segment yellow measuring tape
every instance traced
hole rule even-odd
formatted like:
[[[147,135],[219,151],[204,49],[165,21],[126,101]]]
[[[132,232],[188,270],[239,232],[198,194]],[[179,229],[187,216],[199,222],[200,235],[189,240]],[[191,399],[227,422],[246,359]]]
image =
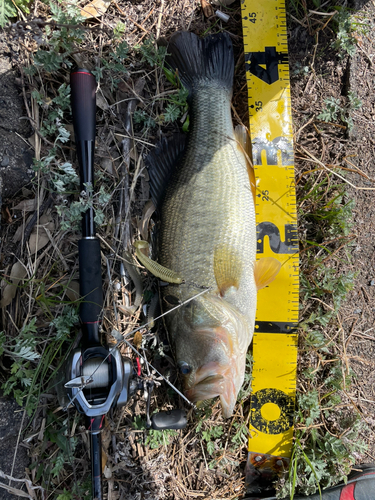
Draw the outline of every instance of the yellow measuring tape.
[[[275,281],[268,287],[258,292],[258,303],[253,346],[254,365],[250,414],[250,431],[247,482],[255,484],[262,475],[266,478],[287,468],[292,446],[294,405],[295,401],[297,353],[297,335],[293,332],[298,321],[299,267],[291,107],[285,5],[283,0],[242,0],[242,13],[244,44],[253,160],[257,184],[256,201],[257,236],[257,258],[272,256],[277,258],[283,265]]]

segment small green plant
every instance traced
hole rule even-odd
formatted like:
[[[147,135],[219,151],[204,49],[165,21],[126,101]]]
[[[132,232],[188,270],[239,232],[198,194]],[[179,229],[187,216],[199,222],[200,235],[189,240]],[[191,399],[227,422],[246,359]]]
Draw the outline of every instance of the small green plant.
[[[75,468],[74,457],[76,450],[79,449],[79,439],[75,436],[71,436],[71,426],[73,422],[69,420],[66,416],[62,418],[51,412],[47,412],[46,421],[46,425],[44,433],[44,440],[39,444],[35,458],[30,467],[35,473],[36,480],[41,482],[44,488],[54,488],[61,493],[56,497],[62,500],[69,500],[75,498],[89,499],[91,478],[89,476],[84,480],[75,480],[72,484],[68,481],[70,474],[67,474],[67,468]],[[79,418],[76,414],[73,425],[77,425]]]
[[[11,19],[17,17],[19,10],[27,14],[30,12],[29,8],[30,0],[0,0],[0,27],[3,28],[7,23]]]
[[[52,137],[55,145],[59,143],[66,143],[70,138],[70,134],[64,126],[63,124],[64,116],[64,112],[70,111],[70,85],[62,84],[58,89],[58,95],[51,99],[50,97],[36,90],[32,91],[32,96],[45,112],[42,121],[42,125],[40,129],[40,133],[44,138]]]
[[[115,44],[111,46],[111,50],[107,52],[105,56],[100,59],[100,66],[92,71],[98,82],[106,78],[110,80],[111,84],[110,88],[112,92],[117,88],[119,83],[123,77],[127,75],[128,71],[125,65],[125,62],[128,56],[129,51],[129,47],[126,41],[119,42],[121,35],[120,35],[122,28],[115,28],[114,35]]]
[[[347,8],[341,7],[336,7],[338,13],[332,18],[336,26],[336,40],[333,45],[338,50],[342,57],[346,54],[352,56],[355,54],[357,42],[356,33],[366,34],[369,28],[367,23],[358,20],[358,16],[350,12]]]
[[[152,449],[156,449],[162,446],[168,446],[173,438],[177,436],[177,431],[173,430],[165,430],[161,431],[149,429],[146,436],[145,445],[148,445]]]
[[[10,376],[2,385],[5,394],[12,394],[20,406],[24,406],[29,417],[33,414],[38,404],[42,387],[46,388],[51,383],[55,375],[52,365],[64,342],[66,342],[73,326],[78,323],[78,316],[74,308],[66,306],[59,316],[52,321],[51,326],[56,329],[55,334],[43,350],[42,336],[38,332],[35,318],[22,328],[16,338],[11,342],[4,334],[0,334],[0,355],[4,353],[11,359]]]
[[[163,67],[164,63],[165,55],[166,57],[167,50],[165,46],[157,46],[155,40],[153,36],[151,36],[142,43],[144,44],[135,46],[135,50],[139,52],[141,56],[141,62],[145,62],[151,66],[154,67],[154,66]]]
[[[310,72],[310,67],[305,65],[302,65],[298,60],[294,65],[294,66],[291,70],[291,75],[294,76],[305,76],[309,74]]]
[[[161,117],[165,123],[172,123],[184,115],[188,110],[188,106],[187,102],[188,92],[184,87],[178,89],[176,94],[171,96],[167,100],[167,105],[165,109],[164,113]],[[187,118],[184,123],[183,131],[187,133],[189,122]]]
[[[362,102],[351,90],[348,94],[348,100],[346,104],[342,105],[340,99],[331,97],[328,97],[325,101],[325,107],[322,112],[317,118],[323,121],[328,122],[334,122],[340,119],[344,123],[346,124],[349,131],[351,131],[353,127],[353,121],[350,115],[352,111],[360,109],[362,106]]]
[[[150,128],[151,129],[156,127],[156,122],[152,117],[147,114],[145,110],[135,110],[134,114],[133,115],[133,120],[134,124],[138,124],[142,125],[142,127]]]
[[[140,416],[136,416],[133,422],[133,428],[137,430],[144,430],[146,433],[145,441],[145,445],[149,446],[152,449],[156,449],[162,446],[168,446],[173,438],[178,435],[177,431],[171,429],[160,431],[146,428],[146,423]]]
[[[85,32],[79,26],[84,20],[80,14],[80,9],[74,2],[62,3],[62,0],[58,0],[57,4],[50,0],[51,19],[56,22],[56,26],[46,26],[44,40],[37,52],[34,55],[33,65],[24,69],[26,74],[34,75],[39,71],[44,71],[49,73],[58,71],[64,63],[70,69],[73,65],[73,61],[71,55],[75,48],[82,44],[85,37]]]
[[[95,223],[99,226],[104,223],[105,219],[103,208],[107,205],[111,198],[111,195],[106,190],[105,186],[101,185],[98,192],[94,194],[92,186],[88,184],[86,185],[87,191],[81,192],[80,196],[78,201],[74,201],[69,205],[63,204],[56,206],[57,212],[61,217],[61,229],[74,231],[79,230],[80,224],[82,220],[82,215],[89,209],[93,209],[95,213],[94,218]]]

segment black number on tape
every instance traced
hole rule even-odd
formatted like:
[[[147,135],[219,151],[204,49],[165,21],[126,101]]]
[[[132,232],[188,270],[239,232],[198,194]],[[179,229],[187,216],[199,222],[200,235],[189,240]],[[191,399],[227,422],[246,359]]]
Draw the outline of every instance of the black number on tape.
[[[272,251],[279,254],[292,254],[298,251],[297,227],[296,224],[285,224],[285,242],[281,242],[280,232],[279,228],[271,222],[266,222],[266,221],[257,225],[257,253],[264,253],[264,239],[267,235],[269,239],[269,244]]]
[[[295,401],[293,397],[289,396],[281,390],[268,388],[257,391],[257,392],[251,396],[251,425],[256,429],[263,433],[273,435],[283,433],[292,427]],[[262,408],[269,403],[277,406],[279,410],[279,416],[273,420],[266,419],[262,414]]]
[[[266,165],[278,165],[278,151],[281,156],[281,166],[294,166],[294,155],[292,142],[285,137],[280,136],[270,141],[264,138],[254,138],[252,141],[252,147],[253,165],[262,165],[262,151],[265,151],[266,155]]]
[[[288,64],[288,52],[276,52],[276,46],[271,47],[265,47],[265,52],[250,52],[245,55],[246,66],[246,70],[269,85],[279,80],[279,73],[278,64]],[[260,65],[265,65],[265,68],[264,68]]]

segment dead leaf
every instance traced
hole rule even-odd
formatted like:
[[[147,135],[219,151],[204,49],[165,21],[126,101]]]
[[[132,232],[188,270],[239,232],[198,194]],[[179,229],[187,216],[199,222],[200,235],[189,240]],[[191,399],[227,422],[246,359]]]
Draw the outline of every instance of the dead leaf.
[[[145,205],[144,209],[143,210],[142,219],[139,221],[138,228],[142,236],[142,239],[146,241],[148,240],[148,232],[149,222],[151,217],[155,210],[155,206],[152,200],[149,200]]]
[[[2,216],[6,221],[9,225],[10,224],[14,221],[13,220],[8,207],[6,206],[2,206],[1,210],[2,212]]]
[[[94,17],[98,17],[104,14],[107,10],[110,5],[111,1],[97,0],[93,0],[93,1],[87,4],[81,11],[81,16],[87,19]]]
[[[32,195],[33,193],[33,191],[27,188],[23,187],[22,190],[22,194],[25,198]]]
[[[40,250],[47,245],[50,240],[44,228],[48,229],[48,231],[52,233],[55,228],[54,222],[52,216],[44,214],[40,217],[39,224],[34,227],[29,240],[29,246],[31,255],[35,254],[36,252]]]
[[[17,291],[17,286],[21,280],[27,276],[27,271],[21,262],[17,261],[12,267],[9,280],[12,284],[7,284],[3,292],[2,299],[0,302],[0,306],[1,308],[5,307],[11,303],[15,296]]]
[[[98,92],[96,95],[96,104],[100,109],[104,110],[104,111],[109,109],[109,105],[106,99],[102,94]]]
[[[26,227],[32,219],[33,215],[29,215],[29,216],[26,221],[26,224],[23,220],[22,225],[17,228],[16,232],[13,237],[13,242],[15,243],[21,241],[23,233],[24,233]]]
[[[20,202],[17,206],[13,207],[13,210],[20,210],[28,212],[35,211],[37,207],[37,200],[35,197],[34,199],[24,200]]]
[[[108,174],[113,175],[114,175],[113,164],[112,160],[109,158],[102,158],[101,162],[101,166]]]
[[[201,0],[201,4],[203,12],[205,17],[209,18],[209,17],[213,16],[214,12],[214,10],[212,6],[206,1],[208,0]]]
[[[28,141],[33,148],[34,149],[35,149],[36,141],[36,134],[34,134],[28,138]]]
[[[80,298],[80,286],[78,281],[73,280],[68,283],[64,283],[66,284],[66,289],[65,289],[67,297],[73,302],[78,301]]]

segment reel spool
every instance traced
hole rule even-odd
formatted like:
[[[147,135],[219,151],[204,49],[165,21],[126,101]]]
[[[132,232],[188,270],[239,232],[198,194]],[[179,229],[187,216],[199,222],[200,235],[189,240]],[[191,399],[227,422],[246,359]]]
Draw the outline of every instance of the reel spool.
[[[86,386],[90,389],[104,388],[108,387],[110,382],[109,369],[107,362],[103,362],[103,358],[90,358],[84,363],[82,373],[83,377],[87,378],[91,378],[94,380]]]
[[[116,406],[122,406],[126,404],[130,394],[137,388],[131,382],[134,378],[133,367],[129,358],[122,357],[118,349],[114,348],[109,351],[103,347],[96,346],[92,348],[88,348],[83,351],[79,348],[74,350],[68,361],[66,368],[65,389],[70,402],[74,404],[80,412],[89,417],[94,417],[104,415],[112,408]]]

